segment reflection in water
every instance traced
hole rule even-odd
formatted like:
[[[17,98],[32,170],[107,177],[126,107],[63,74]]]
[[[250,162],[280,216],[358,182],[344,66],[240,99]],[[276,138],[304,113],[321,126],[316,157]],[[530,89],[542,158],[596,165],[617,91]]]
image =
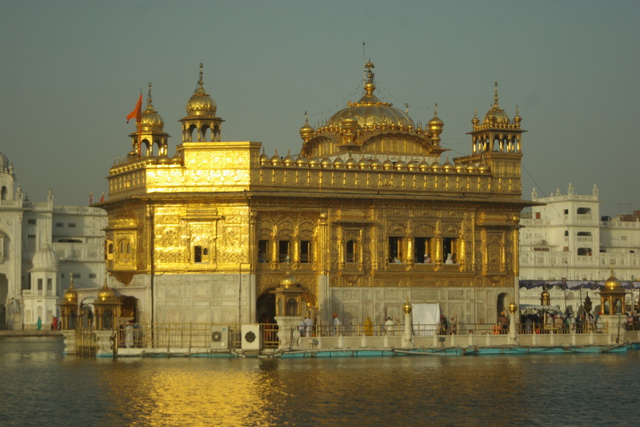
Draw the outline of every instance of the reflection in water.
[[[615,421],[617,425],[632,425],[639,388],[635,379],[640,373],[638,352],[615,355],[598,355],[447,357],[426,356],[422,357],[317,359],[225,359],[185,358],[78,359],[62,356],[61,342],[52,339],[0,338],[0,376],[4,379],[1,394],[3,408],[0,412],[0,425],[29,425],[68,424],[164,426],[183,425],[367,425],[429,425],[582,424],[600,424]],[[27,401],[39,409],[34,413],[24,408]]]

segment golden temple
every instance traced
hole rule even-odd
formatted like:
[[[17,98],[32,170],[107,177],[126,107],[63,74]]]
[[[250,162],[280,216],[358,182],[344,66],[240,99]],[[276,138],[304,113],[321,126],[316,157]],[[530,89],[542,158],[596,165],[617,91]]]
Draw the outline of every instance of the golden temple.
[[[442,162],[446,144],[441,138],[444,124],[435,110],[426,127],[417,126],[407,113],[377,98],[372,62],[365,64],[364,94],[358,102],[350,102],[316,130],[306,121],[299,131],[302,139],[299,156],[265,155],[261,142],[224,142],[216,103],[204,87],[202,64],[196,89],[187,103],[180,144],[171,157],[163,120],[152,104],[151,88],[136,131],[131,134],[132,147],[127,156],[109,169],[109,199],[99,205],[108,211],[106,254],[111,287],[125,300],[122,317],[139,323],[204,323],[227,324],[255,323],[276,314],[274,290],[284,283],[299,288],[308,313],[318,325],[329,323],[333,312],[346,324],[362,324],[367,317],[380,325],[387,317],[402,318],[404,302],[439,304],[442,313],[463,323],[493,323],[517,297],[518,255],[518,227],[521,209],[532,204],[521,197],[521,118],[517,111],[512,120],[500,106],[496,84],[492,105],[482,120],[474,114],[470,136],[471,154]]]

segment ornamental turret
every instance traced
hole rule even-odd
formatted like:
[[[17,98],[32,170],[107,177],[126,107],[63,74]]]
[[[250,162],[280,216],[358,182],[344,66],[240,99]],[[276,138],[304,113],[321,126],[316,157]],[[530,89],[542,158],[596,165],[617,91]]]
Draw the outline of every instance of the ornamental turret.
[[[205,90],[203,84],[203,65],[201,62],[200,66],[199,79],[195,91],[187,103],[186,107],[187,115],[179,121],[182,123],[182,142],[221,142],[221,125],[224,120],[217,116],[217,106],[213,99]]]
[[[140,121],[137,132],[130,134],[132,141],[132,151],[129,156],[137,157],[139,152],[141,157],[147,157],[153,155],[154,146],[156,146],[156,153],[158,157],[167,157],[168,151],[168,139],[170,135],[164,131],[164,121],[152,104],[151,83],[148,83],[148,95],[146,108],[141,112]]]

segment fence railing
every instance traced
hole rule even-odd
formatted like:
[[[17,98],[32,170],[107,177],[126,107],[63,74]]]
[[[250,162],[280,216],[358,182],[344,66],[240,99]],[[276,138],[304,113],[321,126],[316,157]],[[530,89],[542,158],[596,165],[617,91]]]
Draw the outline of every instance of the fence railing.
[[[167,351],[178,350],[194,351],[231,350],[242,348],[242,325],[222,325],[189,323],[185,324],[156,324],[152,325],[127,323],[114,330],[111,340],[118,349],[163,349]],[[306,325],[299,328],[298,333],[303,337],[362,336],[404,336],[406,326],[401,324],[387,325],[378,325],[366,324],[333,326],[321,324],[310,327]],[[411,332],[413,336],[456,335],[501,335],[510,333],[507,324],[474,324],[412,324]],[[568,325],[544,323],[523,323],[518,326],[518,334],[585,334],[608,333],[607,329],[595,323],[579,323]],[[275,324],[259,324],[262,348],[277,348],[280,343],[278,336],[279,327]],[[95,352],[95,329],[77,329],[76,334],[76,341],[79,348],[88,353]],[[620,325],[623,331],[625,325]]]

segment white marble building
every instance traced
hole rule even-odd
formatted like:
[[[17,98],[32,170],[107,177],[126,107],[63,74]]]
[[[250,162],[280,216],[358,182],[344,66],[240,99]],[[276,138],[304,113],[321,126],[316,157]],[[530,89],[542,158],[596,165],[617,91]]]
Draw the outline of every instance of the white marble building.
[[[54,195],[50,189],[45,202],[31,202],[16,181],[13,166],[4,154],[0,152],[0,329],[36,329],[39,317],[44,328],[49,328],[53,317],[57,315],[59,298],[69,286],[72,273],[74,280],[74,287],[95,289],[100,287],[104,281],[105,268],[104,255],[104,238],[107,221],[106,212],[99,208],[87,206],[54,206]]]
[[[531,192],[531,201],[545,204],[532,207],[529,212],[523,212],[520,233],[520,280],[521,284],[520,299],[521,304],[540,304],[541,285],[545,282],[549,285],[553,305],[578,307],[577,300],[584,300],[588,291],[595,308],[599,301],[597,288],[609,278],[612,268],[616,277],[629,291],[629,297],[637,302],[640,290],[635,289],[640,279],[640,211],[622,214],[615,217],[601,217],[598,190],[595,185],[590,195],[580,195],[575,193],[573,186],[569,184],[565,195],[558,191],[548,197],[539,197],[535,189]]]

